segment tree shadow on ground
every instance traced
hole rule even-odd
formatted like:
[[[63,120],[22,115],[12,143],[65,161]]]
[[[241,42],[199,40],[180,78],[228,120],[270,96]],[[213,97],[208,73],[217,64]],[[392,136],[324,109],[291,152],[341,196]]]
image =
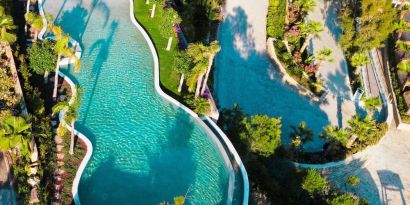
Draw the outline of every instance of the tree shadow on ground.
[[[282,77],[271,62],[268,57],[265,50],[256,50],[255,39],[252,33],[253,25],[249,25],[247,13],[240,7],[235,7],[233,13],[226,16],[220,27],[219,34],[219,39],[222,49],[217,55],[215,60],[216,68],[214,74],[214,89],[218,103],[221,108],[229,108],[235,103],[239,104],[247,114],[266,114],[273,117],[282,117],[282,123],[283,141],[289,142],[289,135],[291,131],[291,126],[296,126],[302,121],[309,122],[308,125],[317,135],[321,132],[323,127],[329,124],[328,116],[320,109],[319,105],[311,102],[305,97],[296,92],[294,88],[282,82]]]

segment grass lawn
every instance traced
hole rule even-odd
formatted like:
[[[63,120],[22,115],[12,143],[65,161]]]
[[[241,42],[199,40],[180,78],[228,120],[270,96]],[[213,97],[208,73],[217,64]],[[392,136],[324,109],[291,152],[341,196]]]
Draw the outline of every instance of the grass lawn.
[[[153,41],[159,56],[160,72],[160,81],[162,86],[167,93],[174,97],[180,98],[180,93],[177,92],[178,85],[180,76],[172,67],[174,54],[177,52],[177,39],[175,34],[172,45],[170,52],[165,50],[168,42],[168,37],[163,37],[160,32],[160,14],[163,10],[162,5],[156,5],[156,12],[154,18],[150,18],[151,10],[153,3],[148,4],[150,5],[145,4],[145,0],[134,0],[134,12],[136,19],[147,31]]]

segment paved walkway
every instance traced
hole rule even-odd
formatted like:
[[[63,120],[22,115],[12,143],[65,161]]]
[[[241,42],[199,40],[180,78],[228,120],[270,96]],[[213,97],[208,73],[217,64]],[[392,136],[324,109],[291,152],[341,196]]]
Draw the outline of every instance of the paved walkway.
[[[373,205],[382,204],[401,205],[410,204],[410,132],[406,132],[397,130],[390,130],[388,133],[377,146],[367,149],[362,157],[358,160],[353,161],[348,164],[327,170],[324,170],[327,174],[330,181],[340,188],[345,191],[352,191],[362,197],[367,199]],[[354,188],[345,185],[345,178],[351,175],[356,175],[361,178],[361,182]]]
[[[329,92],[325,99],[325,103],[320,106],[328,115],[331,123],[340,127],[344,127],[347,125],[347,121],[356,113],[354,103],[352,102],[353,98],[349,80],[346,60],[342,50],[338,42],[338,38],[341,32],[337,22],[337,8],[340,6],[338,1],[331,1],[317,0],[315,9],[308,16],[308,20],[316,21],[322,23],[324,29],[320,34],[320,38],[313,38],[309,47],[308,48],[311,53],[314,53],[324,48],[330,48],[333,52],[333,62],[323,62],[321,68],[318,73],[318,76],[324,79],[329,90]]]

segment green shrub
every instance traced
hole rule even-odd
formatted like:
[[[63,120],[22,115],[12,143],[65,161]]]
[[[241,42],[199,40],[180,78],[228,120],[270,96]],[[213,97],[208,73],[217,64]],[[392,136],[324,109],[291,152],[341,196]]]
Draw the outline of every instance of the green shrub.
[[[286,8],[286,0],[269,0],[269,4],[267,16],[267,36],[279,39],[283,39],[285,30],[284,29],[285,24]]]
[[[307,172],[302,183],[302,188],[311,194],[316,194],[325,193],[328,188],[328,184],[325,178],[320,175],[316,170],[312,169],[307,169]]]

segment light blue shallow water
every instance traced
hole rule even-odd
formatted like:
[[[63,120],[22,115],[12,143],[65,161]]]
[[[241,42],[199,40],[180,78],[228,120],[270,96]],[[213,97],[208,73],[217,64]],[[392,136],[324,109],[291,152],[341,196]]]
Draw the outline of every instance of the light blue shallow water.
[[[145,40],[129,19],[129,0],[45,0],[45,11],[54,15],[58,24],[75,39],[82,44],[83,52],[81,73],[75,74],[65,70],[74,81],[84,88],[84,92],[77,129],[91,139],[94,147],[94,153],[81,178],[79,189],[79,196],[82,204],[157,204],[164,200],[172,201],[173,196],[183,195],[189,190],[188,204],[226,204],[228,192],[228,169],[221,154],[213,141],[189,115],[165,102],[155,92],[153,78],[153,58]]]

